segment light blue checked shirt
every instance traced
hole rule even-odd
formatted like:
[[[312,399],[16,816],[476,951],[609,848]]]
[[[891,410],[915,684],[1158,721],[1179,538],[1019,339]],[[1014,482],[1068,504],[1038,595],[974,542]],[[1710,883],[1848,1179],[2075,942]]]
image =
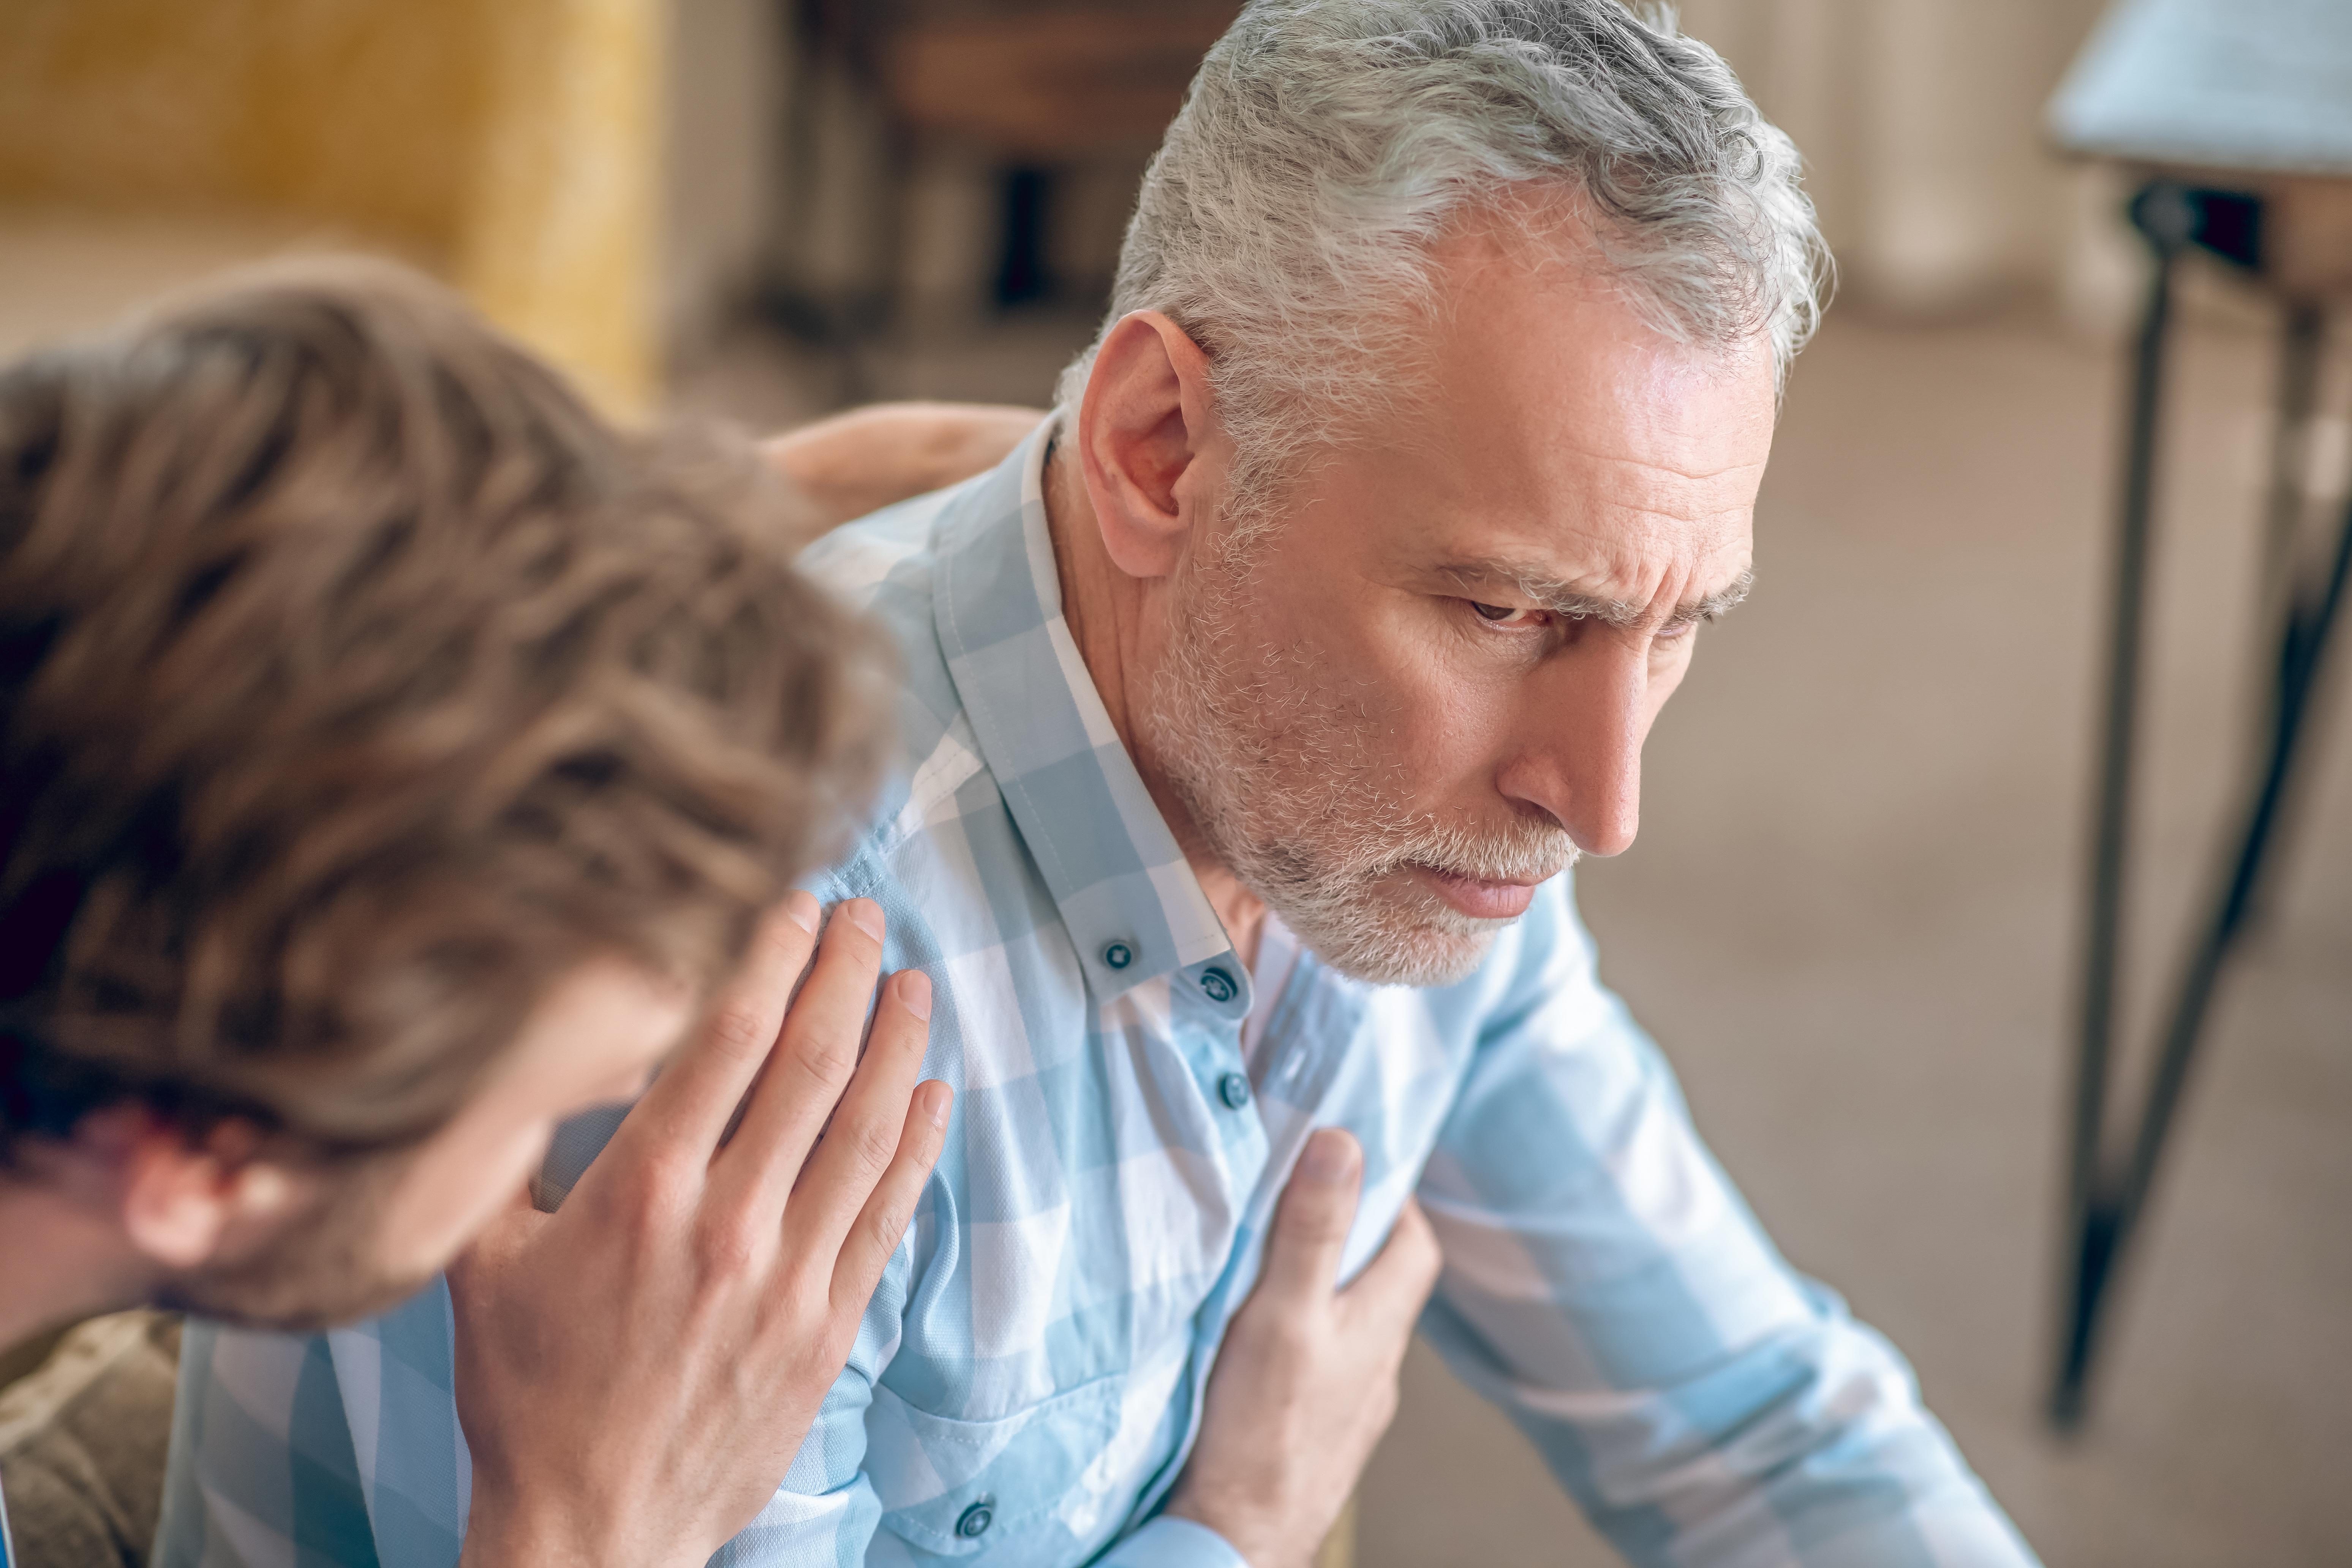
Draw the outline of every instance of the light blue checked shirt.
[[[1927,1413],[1899,1355],[1779,1257],[1696,1135],[1665,1061],[1597,978],[1566,878],[1548,887],[1472,978],[1443,990],[1367,986],[1297,954],[1244,1057],[1254,986],[1108,722],[1065,622],[1041,494],[1042,437],[988,476],[876,515],[820,542],[809,564],[896,627],[908,668],[901,715],[910,764],[852,856],[814,885],[821,898],[875,897],[889,916],[889,964],[924,968],[937,985],[929,1069],[959,1090],[946,1151],[815,1428],[772,1502],[715,1561],[774,1565],[984,1562],[1015,1567],[1232,1568],[1241,1561],[1213,1532],[1156,1514],[1192,1444],[1218,1341],[1254,1281],[1271,1211],[1307,1132],[1327,1123],[1352,1129],[1367,1152],[1366,1189],[1347,1266],[1360,1268],[1416,1191],[1442,1237],[1446,1270],[1423,1327],[1463,1377],[1512,1415],[1599,1527],[1637,1564],[2021,1568],[2033,1559]],[[373,1323],[310,1339],[191,1330],[158,1560],[166,1568],[357,1563],[445,1568],[457,1558],[470,1471],[453,1405],[448,1300],[439,1287]],[[550,1162],[562,1187],[609,1135],[612,1117],[568,1129]]]

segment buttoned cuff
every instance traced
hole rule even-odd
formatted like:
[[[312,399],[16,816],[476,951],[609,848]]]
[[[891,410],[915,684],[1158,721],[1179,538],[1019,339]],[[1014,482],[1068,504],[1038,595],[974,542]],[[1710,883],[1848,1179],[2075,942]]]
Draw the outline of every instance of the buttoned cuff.
[[[1154,1518],[1097,1561],[1097,1568],[1250,1568],[1245,1560],[1217,1532],[1194,1521],[1163,1515]]]

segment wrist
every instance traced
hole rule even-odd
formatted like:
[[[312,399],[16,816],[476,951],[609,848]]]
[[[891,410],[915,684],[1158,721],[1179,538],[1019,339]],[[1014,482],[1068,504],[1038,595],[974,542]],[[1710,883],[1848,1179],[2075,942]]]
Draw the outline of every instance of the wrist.
[[[1183,1521],[1215,1534],[1251,1568],[1290,1568],[1278,1531],[1272,1528],[1265,1510],[1251,1507],[1244,1500],[1224,1495],[1205,1493],[1199,1489],[1180,1486],[1162,1511],[1166,1516]]]
[[[574,1500],[530,1499],[501,1488],[484,1488],[478,1478],[457,1568],[659,1568],[666,1564],[698,1568],[716,1549],[717,1542],[701,1550],[672,1541],[658,1552],[645,1551],[611,1520],[591,1518],[590,1510]]]
[[[524,1564],[546,1564],[552,1568],[572,1568],[588,1563],[585,1554],[563,1532],[544,1523],[534,1523],[494,1511],[487,1513],[478,1506],[470,1510],[457,1568],[519,1568]]]

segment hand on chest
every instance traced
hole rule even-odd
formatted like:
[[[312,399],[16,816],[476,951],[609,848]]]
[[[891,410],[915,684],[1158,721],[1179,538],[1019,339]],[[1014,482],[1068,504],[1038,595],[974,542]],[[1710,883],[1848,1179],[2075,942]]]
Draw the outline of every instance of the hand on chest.
[[[1081,1562],[1109,1539],[1179,1467],[1219,1339],[1255,1279],[1265,1230],[1303,1141],[1316,1126],[1346,1126],[1367,1150],[1365,1188],[1344,1271],[1350,1274],[1379,1249],[1435,1139],[1452,1066],[1443,1047],[1407,1007],[1381,1008],[1378,997],[1342,1020],[1302,1010],[1254,1044],[1255,1080],[1244,1075],[1238,1030],[1184,1032],[1149,1016],[1107,1019],[1080,1071],[1028,1079],[1016,1104],[987,1105],[967,1089],[964,1157],[942,1200],[950,1205],[906,1303],[900,1342],[866,1415],[867,1470],[884,1509],[877,1560],[992,1555],[1024,1563]]]

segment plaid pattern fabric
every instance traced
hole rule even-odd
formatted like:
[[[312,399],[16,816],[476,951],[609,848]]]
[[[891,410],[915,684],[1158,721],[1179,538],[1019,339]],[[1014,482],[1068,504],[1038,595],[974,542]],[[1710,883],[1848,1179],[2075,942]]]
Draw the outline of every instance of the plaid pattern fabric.
[[[1423,1327],[1463,1376],[1513,1414],[1574,1497],[1636,1563],[2022,1567],[2032,1556],[1919,1403],[1900,1357],[1779,1258],[1696,1138],[1664,1060],[1597,979],[1565,879],[1546,889],[1472,978],[1443,990],[1366,986],[1299,955],[1267,1015],[1253,1081],[1239,1045],[1253,985],[1115,735],[1063,619],[1041,493],[1042,436],[992,475],[856,523],[816,546],[810,565],[896,626],[908,667],[901,713],[910,764],[853,855],[814,885],[822,898],[875,897],[889,916],[891,966],[922,966],[937,986],[930,1069],[959,1090],[946,1152],[817,1426],[771,1505],[716,1561],[745,1564],[972,1563],[1230,1568],[1240,1560],[1213,1532],[1156,1514],[1191,1445],[1216,1344],[1254,1280],[1275,1200],[1310,1128],[1347,1125],[1367,1150],[1367,1187],[1347,1268],[1361,1268],[1416,1189],[1442,1236],[1447,1269]],[[469,1472],[452,1403],[447,1296],[437,1289],[376,1322],[312,1340],[191,1330],[159,1563],[170,1568],[331,1563],[446,1568],[458,1555]],[[609,1116],[561,1139],[548,1174],[562,1188],[610,1134]]]

